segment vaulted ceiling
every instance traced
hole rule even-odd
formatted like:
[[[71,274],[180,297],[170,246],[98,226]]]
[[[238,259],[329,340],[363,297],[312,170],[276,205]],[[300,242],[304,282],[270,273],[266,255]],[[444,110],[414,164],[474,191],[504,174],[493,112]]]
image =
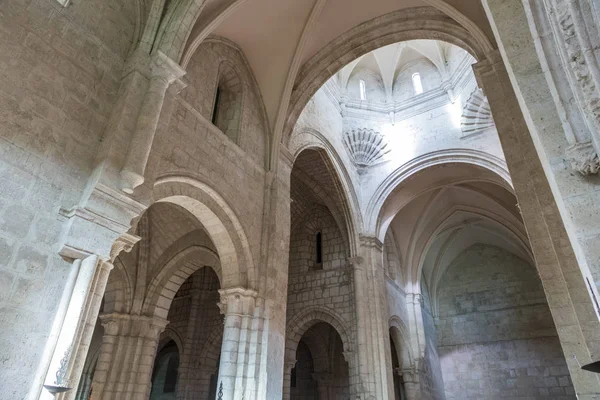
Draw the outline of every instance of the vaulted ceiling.
[[[246,56],[258,82],[263,98],[272,128],[276,125],[275,121],[285,116],[292,85],[301,66],[333,40],[354,27],[372,19],[392,12],[408,8],[427,6],[436,8],[453,18],[467,29],[477,31],[479,35],[488,37],[491,42],[493,36],[480,2],[471,0],[302,0],[208,0],[196,22],[188,43],[193,43],[199,37],[212,33],[229,39],[239,45]]]

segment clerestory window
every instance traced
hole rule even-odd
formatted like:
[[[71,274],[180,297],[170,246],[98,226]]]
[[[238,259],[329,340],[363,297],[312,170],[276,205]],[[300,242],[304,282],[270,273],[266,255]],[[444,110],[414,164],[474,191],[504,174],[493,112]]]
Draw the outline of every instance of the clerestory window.
[[[362,101],[366,100],[366,85],[364,80],[360,80],[359,82],[360,92],[360,100]]]
[[[412,79],[414,91],[416,95],[423,93],[423,89],[420,75],[419,73],[415,73],[412,75]]]

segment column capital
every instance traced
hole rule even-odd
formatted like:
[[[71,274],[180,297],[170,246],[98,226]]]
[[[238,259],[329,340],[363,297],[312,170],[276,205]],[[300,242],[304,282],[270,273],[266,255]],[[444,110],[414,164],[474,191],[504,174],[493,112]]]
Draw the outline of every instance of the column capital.
[[[135,244],[138,243],[141,238],[140,236],[135,235],[125,232],[120,235],[115,241],[110,251],[110,259],[112,263],[118,255],[123,251],[130,252]]]
[[[374,248],[380,251],[384,250],[383,249],[383,244],[377,237],[373,236],[369,236],[361,234],[359,237],[361,246],[367,247]]]
[[[137,315],[114,313],[100,315],[100,319],[106,335],[115,336],[131,336],[138,337],[157,338],[165,328],[169,322],[162,318]]]
[[[220,301],[218,304],[221,314],[228,315],[232,314],[243,315],[251,315],[258,299],[258,294],[255,290],[238,287],[234,288],[223,289],[219,290],[220,297]]]
[[[412,383],[417,384],[420,382],[420,378],[421,372],[418,368],[412,368],[408,367],[410,368],[396,368],[395,371],[398,375],[402,377],[404,383]]]
[[[294,361],[285,361],[284,364],[284,371],[288,373],[291,373],[291,371],[295,366],[297,362],[297,360],[292,360]]]
[[[185,75],[186,71],[177,63],[160,51],[157,51],[151,54],[147,54],[145,51],[136,50],[128,59],[124,68],[123,76],[126,76],[135,71],[149,79],[156,78],[160,78],[165,80],[168,85]]]
[[[150,70],[150,78],[153,79],[157,78],[166,80],[165,81],[169,84],[184,76],[186,72],[180,65],[171,59],[162,52],[157,50],[151,57],[149,66]]]

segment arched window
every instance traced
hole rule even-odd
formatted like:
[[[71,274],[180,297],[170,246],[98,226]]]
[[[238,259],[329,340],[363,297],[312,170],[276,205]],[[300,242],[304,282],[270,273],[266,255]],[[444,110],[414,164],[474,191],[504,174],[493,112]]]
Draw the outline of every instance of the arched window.
[[[360,94],[360,100],[362,101],[366,100],[366,85],[364,80],[360,80],[359,82]]]
[[[421,78],[419,73],[414,73],[412,76],[413,87],[416,95],[423,93],[423,89],[421,81]]]
[[[224,63],[221,67],[219,73],[219,78],[215,94],[211,118],[211,122],[216,126],[233,141],[237,143],[238,139],[241,119],[243,88],[239,75],[231,65]]]
[[[322,236],[321,232],[317,232],[315,236],[316,252],[316,264],[318,265],[322,264]]]

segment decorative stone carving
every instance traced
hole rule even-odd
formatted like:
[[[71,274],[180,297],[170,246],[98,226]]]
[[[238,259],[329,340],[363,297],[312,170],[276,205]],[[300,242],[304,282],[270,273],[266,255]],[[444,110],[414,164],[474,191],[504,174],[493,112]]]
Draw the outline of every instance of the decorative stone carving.
[[[566,54],[566,70],[571,71],[576,84],[572,84],[574,90],[580,94],[581,107],[593,126],[590,126],[591,142],[579,142],[567,150],[567,154],[570,159],[573,168],[584,175],[594,174],[599,172],[598,159],[598,154],[600,143],[598,133],[600,129],[600,67],[595,54],[596,45],[591,34],[588,29],[583,15],[587,9],[581,0],[551,0],[550,16],[554,17],[558,32],[556,36],[557,44]]]
[[[600,159],[591,142],[587,142],[585,143],[578,143],[570,147],[566,150],[567,156],[572,168],[583,175],[597,174],[600,170]]]
[[[494,126],[494,123],[487,98],[480,88],[476,88],[471,94],[464,107],[461,117],[461,129],[463,133],[463,137],[469,136],[483,131]]]
[[[352,160],[359,170],[359,172],[384,160],[385,155],[389,153],[390,150],[384,138],[380,133],[370,129],[354,129],[344,135],[344,144]]]

